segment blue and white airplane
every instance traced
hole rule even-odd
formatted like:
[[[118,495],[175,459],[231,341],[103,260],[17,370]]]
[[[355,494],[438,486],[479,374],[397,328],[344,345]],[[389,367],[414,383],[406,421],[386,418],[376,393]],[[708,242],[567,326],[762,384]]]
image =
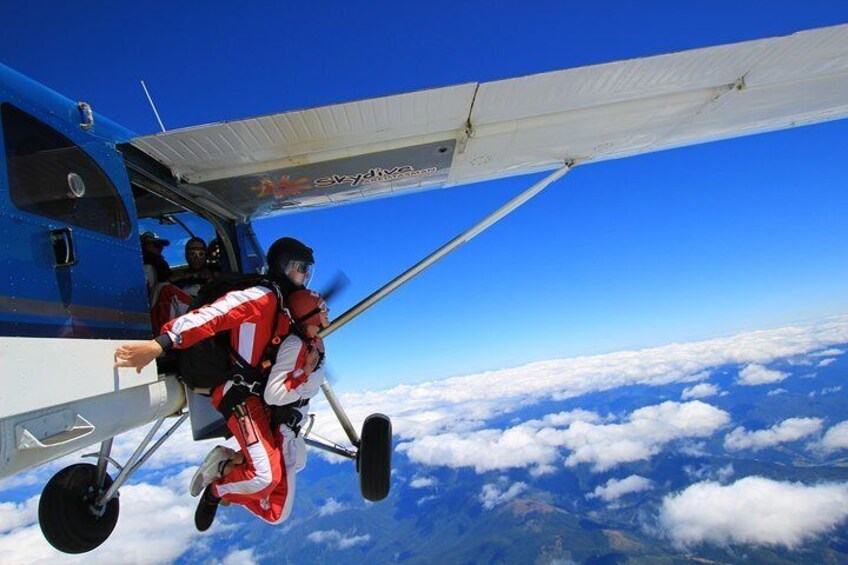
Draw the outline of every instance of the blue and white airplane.
[[[215,420],[202,396],[185,390],[174,371],[149,366],[140,372],[114,368],[113,352],[120,343],[151,338],[150,307],[139,235],[148,229],[179,230],[183,224],[222,244],[222,263],[231,271],[256,272],[264,268],[264,254],[250,228],[253,220],[320,207],[549,170],[549,175],[332,322],[329,334],[418,273],[500,219],[575,166],[694,144],[848,117],[848,24],[779,37],[484,83],[467,84],[172,131],[139,137],[96,113],[87,103],[70,100],[6,67],[0,65],[0,263],[4,268],[0,280],[0,479],[95,444],[101,445],[91,462],[65,468],[49,482],[41,498],[40,521],[47,540],[65,552],[87,552],[107,539],[118,517],[117,490],[185,419],[191,418],[195,439],[215,435]],[[323,390],[355,448],[314,442],[310,444],[356,460],[359,469],[379,468],[379,480],[360,471],[363,483],[388,480],[391,432],[388,419],[358,435],[327,384]],[[156,423],[132,457],[122,466],[110,456],[113,437],[151,422]],[[169,418],[177,419],[155,442],[157,432]],[[113,480],[107,471],[110,464],[119,472]]]

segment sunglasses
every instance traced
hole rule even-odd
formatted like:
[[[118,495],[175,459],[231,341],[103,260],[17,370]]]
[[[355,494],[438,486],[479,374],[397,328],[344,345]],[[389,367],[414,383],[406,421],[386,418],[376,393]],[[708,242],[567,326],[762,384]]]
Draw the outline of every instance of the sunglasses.
[[[309,273],[312,269],[312,264],[300,261],[290,263],[292,264],[290,266],[300,273],[305,274]]]

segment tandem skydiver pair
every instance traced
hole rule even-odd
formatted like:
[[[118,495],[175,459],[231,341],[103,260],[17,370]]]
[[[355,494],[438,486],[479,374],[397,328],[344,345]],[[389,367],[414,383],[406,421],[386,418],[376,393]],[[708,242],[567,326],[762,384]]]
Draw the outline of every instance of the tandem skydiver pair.
[[[201,342],[225,350],[229,367],[204,368],[214,376],[203,375],[198,380],[213,379],[207,382],[192,381],[194,368],[183,370],[183,378],[190,386],[208,384],[213,406],[222,414],[239,447],[238,451],[219,445],[210,452],[193,477],[190,487],[191,495],[201,496],[195,515],[196,528],[202,532],[211,527],[220,502],[239,504],[269,523],[280,523],[290,515],[294,494],[295,474],[305,466],[306,450],[299,426],[305,416],[309,399],[316,395],[325,378],[323,369],[324,347],[318,332],[329,324],[327,306],[322,297],[307,288],[314,266],[313,250],[295,239],[282,237],[272,244],[267,254],[268,275],[247,275],[232,279],[218,278],[198,293],[199,302],[191,311],[164,324],[158,336],[146,342],[121,345],[116,352],[116,366],[140,369],[172,349],[190,358],[191,349]],[[201,360],[215,357],[203,354]]]

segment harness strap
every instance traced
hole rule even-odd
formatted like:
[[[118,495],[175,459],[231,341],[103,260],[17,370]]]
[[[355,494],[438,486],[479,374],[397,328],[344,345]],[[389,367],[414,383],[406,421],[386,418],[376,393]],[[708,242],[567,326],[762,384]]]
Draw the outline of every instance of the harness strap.
[[[272,427],[276,427],[284,425],[293,431],[296,437],[300,434],[301,427],[300,424],[303,418],[303,414],[297,409],[309,405],[309,398],[303,398],[295,402],[280,406],[275,406],[271,407],[272,411],[271,416]]]
[[[281,313],[283,302],[282,294],[277,284],[270,280],[269,285],[276,296],[278,303],[273,324],[274,334],[264,351],[258,367],[253,366],[241,356],[227,339],[227,343],[232,363],[229,380],[234,383],[224,395],[218,409],[225,419],[229,419],[236,407],[241,404],[251,395],[262,397],[267,383],[267,378],[283,339],[279,334]]]

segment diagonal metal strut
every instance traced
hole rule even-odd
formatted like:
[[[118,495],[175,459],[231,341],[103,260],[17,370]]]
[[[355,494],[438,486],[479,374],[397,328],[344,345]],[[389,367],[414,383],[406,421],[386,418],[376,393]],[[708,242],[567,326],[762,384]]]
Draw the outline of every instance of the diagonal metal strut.
[[[478,235],[526,202],[545,188],[568,173],[574,165],[574,161],[567,161],[564,165],[509,201],[497,210],[470,228],[447,243],[332,321],[320,334],[323,338],[328,336],[364,312],[379,301],[456,249]],[[329,383],[325,381],[321,387],[330,406],[352,444],[358,447],[360,442],[357,432],[335,395]]]
[[[500,208],[461,234],[457,236],[434,252],[336,318],[319,334],[325,338],[336,331],[395,290],[453,251],[461,245],[469,241],[519,207],[552,183],[561,178],[573,168],[574,162],[569,160],[561,167],[506,203]]]

